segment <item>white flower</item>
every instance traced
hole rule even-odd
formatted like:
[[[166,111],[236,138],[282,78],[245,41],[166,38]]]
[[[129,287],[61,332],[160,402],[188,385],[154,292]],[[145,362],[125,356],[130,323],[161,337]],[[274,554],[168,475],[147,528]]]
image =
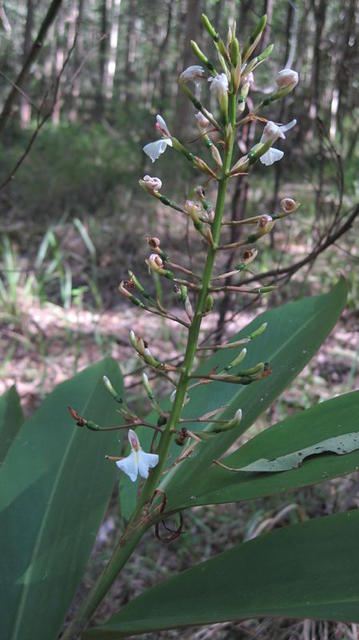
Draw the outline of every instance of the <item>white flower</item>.
[[[281,160],[284,155],[284,152],[278,149],[274,148],[270,148],[267,152],[263,154],[260,158],[261,163],[265,165],[265,166],[269,166],[280,160]]]
[[[131,447],[131,453],[125,458],[116,462],[117,467],[130,477],[131,482],[135,482],[139,474],[142,478],[147,479],[149,474],[149,469],[154,468],[158,463],[159,457],[157,454],[145,453],[142,449],[138,438],[135,432],[130,429],[128,434]]]
[[[158,159],[160,155],[164,153],[168,145],[169,146],[173,147],[171,138],[163,138],[163,139],[150,143],[149,143],[143,147],[143,151],[149,156],[152,162]]]
[[[224,117],[227,118],[228,106],[228,79],[225,73],[223,73],[210,78],[207,80],[211,83],[210,90],[216,94],[220,109]]]
[[[298,73],[294,70],[287,68],[280,71],[279,72],[276,79],[276,83],[279,88],[289,87],[294,88],[298,84],[299,78]]]
[[[241,81],[242,85],[248,85],[249,89],[250,88],[253,86],[254,82],[254,75],[252,71],[250,71],[250,72],[246,74],[245,72],[243,73]]]
[[[158,114],[156,117],[156,127],[161,133],[163,137],[159,140],[148,144],[143,147],[143,151],[149,156],[152,162],[158,159],[160,155],[164,153],[167,147],[168,146],[172,147],[173,145],[170,135],[169,130],[164,119]]]
[[[289,130],[295,126],[297,121],[295,119],[285,125],[278,125],[271,121],[267,122],[260,140],[260,143],[264,143],[270,140],[274,143],[278,138],[286,139],[286,137],[283,133]],[[284,156],[284,152],[275,148],[270,148],[267,152],[263,154],[260,158],[261,163],[267,166],[269,166],[278,161]]]
[[[196,81],[203,77],[205,74],[205,69],[199,65],[194,65],[187,67],[180,75],[180,79],[185,82],[192,81],[190,80]]]
[[[225,73],[223,73],[210,78],[207,80],[211,83],[210,90],[216,93],[218,98],[219,98],[228,92],[228,79]]]
[[[162,133],[164,137],[169,137],[170,133],[166,123],[164,119],[163,119],[161,115],[157,114],[156,117],[156,123],[155,127]]]

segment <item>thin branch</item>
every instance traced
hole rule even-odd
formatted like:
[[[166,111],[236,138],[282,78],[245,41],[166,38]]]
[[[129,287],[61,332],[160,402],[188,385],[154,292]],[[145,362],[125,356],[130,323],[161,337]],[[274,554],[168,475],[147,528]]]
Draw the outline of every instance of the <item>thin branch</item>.
[[[40,106],[37,110],[37,125],[28,143],[23,152],[16,162],[12,169],[0,185],[0,191],[6,187],[14,178],[15,175],[29,153],[40,131],[52,114],[57,100],[61,79],[73,52],[78,38],[78,31],[76,30],[72,44],[63,63],[62,67],[56,79],[53,92],[52,98],[49,106],[42,116],[41,115],[47,98],[48,92],[44,95]],[[13,91],[17,92],[17,88],[13,87]],[[1,122],[0,124],[0,132],[1,130]]]
[[[51,25],[55,19],[58,12],[62,4],[62,0],[53,0],[42,23],[37,36],[32,46],[21,70],[17,77],[9,94],[6,100],[2,111],[0,115],[0,134],[4,129],[9,117],[18,92],[17,86],[19,88],[28,74],[33,63],[36,60],[43,45],[44,40]]]

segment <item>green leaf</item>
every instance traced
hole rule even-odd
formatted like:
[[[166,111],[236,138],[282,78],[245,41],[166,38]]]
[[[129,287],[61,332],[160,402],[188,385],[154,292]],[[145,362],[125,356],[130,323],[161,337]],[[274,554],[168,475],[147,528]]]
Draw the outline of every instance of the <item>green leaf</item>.
[[[12,445],[0,472],[0,508],[2,596],[0,602],[0,636],[9,640],[46,640],[56,638],[83,572],[110,497],[116,473],[116,467],[104,461],[105,453],[115,454],[119,451],[118,432],[93,432],[77,427],[67,411],[68,404],[74,406],[78,412],[105,426],[115,425],[119,421],[112,402],[103,386],[102,375],[109,375],[118,388],[122,386],[122,380],[117,363],[109,357],[59,386],[46,398],[40,409],[22,427]]]
[[[349,450],[351,446],[358,447],[359,429],[359,391],[335,398],[292,416],[257,435],[235,452],[220,461],[231,467],[242,470],[238,472],[232,472],[213,465],[197,480],[195,493],[185,497],[180,488],[178,492],[178,501],[175,509],[208,504],[242,501],[275,494],[291,489],[317,483],[358,470],[359,466],[359,451],[337,456],[316,451],[316,447],[326,442],[327,449],[335,440],[335,447]],[[272,460],[286,461],[294,459],[295,464],[301,459],[296,452],[303,450],[321,454],[306,460],[300,467],[277,473],[263,473],[262,460],[270,455]],[[251,468],[258,468],[262,473],[249,472]],[[358,430],[350,435],[353,429]]]
[[[268,323],[266,331],[249,344],[246,360],[246,368],[264,360],[268,361],[273,370],[271,375],[248,386],[239,386],[221,382],[214,382],[197,386],[190,392],[191,400],[185,407],[184,416],[198,416],[227,403],[227,408],[216,417],[231,419],[237,409],[242,408],[243,416],[240,425],[236,428],[221,434],[204,443],[200,443],[196,448],[196,456],[185,460],[171,471],[160,485],[167,492],[167,507],[169,511],[188,503],[192,496],[197,494],[197,485],[202,476],[208,472],[213,460],[221,457],[238,437],[251,426],[258,417],[298,374],[312,357],[335,324],[345,305],[346,293],[345,281],[341,279],[329,293],[297,301],[266,312],[259,316],[247,327],[233,338],[237,340],[255,331],[264,322]],[[238,348],[219,351],[202,365],[199,371],[208,373],[215,365],[218,373],[231,362],[238,352]],[[185,426],[194,431],[199,430],[199,423],[193,422]],[[179,447],[173,447],[172,452],[176,457],[179,452]]]
[[[125,606],[104,625],[86,632],[83,638],[100,640],[115,639],[128,635],[192,625],[201,625],[233,620],[269,616],[278,616],[359,622],[359,564],[358,545],[359,511],[355,510],[281,529],[240,545],[192,568],[168,579],[141,595]]]
[[[24,420],[24,418],[18,394],[14,385],[0,397],[0,467],[5,459],[6,455]]]

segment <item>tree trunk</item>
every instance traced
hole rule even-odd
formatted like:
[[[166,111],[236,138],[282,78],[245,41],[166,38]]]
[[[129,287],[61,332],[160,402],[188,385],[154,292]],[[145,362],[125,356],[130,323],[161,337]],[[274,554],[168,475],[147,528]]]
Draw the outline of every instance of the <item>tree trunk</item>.
[[[198,61],[194,59],[194,55],[190,46],[190,41],[193,40],[198,41],[201,21],[201,3],[196,0],[187,0],[185,21],[186,19],[185,28],[184,39],[186,46],[182,48],[184,49],[183,64],[183,70],[189,66],[198,63]],[[189,100],[182,93],[179,88],[178,94],[176,123],[179,131],[182,131],[189,126],[189,125],[193,111],[193,107]]]
[[[126,42],[126,59],[124,83],[125,89],[125,103],[127,108],[130,106],[134,96],[135,72],[134,64],[136,55],[136,28],[135,30],[137,3],[133,0],[132,1],[128,15]]]
[[[72,88],[69,101],[69,118],[73,123],[78,119],[78,105],[81,88],[81,75],[78,70],[84,50],[82,40],[79,34],[77,41],[75,51],[74,49],[73,62],[74,76]],[[78,0],[75,24],[75,29],[80,34],[83,18],[84,0]]]
[[[108,50],[108,17],[107,0],[101,0],[99,8],[100,20],[100,37],[98,53],[98,77],[95,112],[96,112],[96,119],[101,120],[105,114],[105,97],[106,75],[106,65]]]
[[[114,90],[114,81],[117,70],[117,52],[119,40],[119,24],[120,18],[121,0],[112,0],[111,15],[110,23],[111,25],[110,33],[109,50],[107,65],[106,84],[106,100],[112,102]]]
[[[56,82],[56,78],[58,78],[61,72],[64,63],[65,57],[65,23],[63,14],[61,14],[58,20],[56,32],[56,37],[54,73],[54,82]],[[61,101],[61,94],[60,89],[57,91],[56,100],[53,109],[52,116],[52,120],[55,125],[58,125],[60,121]]]
[[[312,87],[311,92],[312,97],[310,107],[310,116],[312,120],[315,120],[319,113],[321,102],[321,85],[322,47],[322,40],[325,23],[327,6],[327,0],[311,0],[312,8],[315,20],[315,37],[313,49],[313,64],[312,79],[311,83]]]
[[[62,0],[53,0],[43,21],[37,36],[21,69],[6,100],[2,111],[0,115],[0,134],[2,133],[6,125],[8,119],[10,115],[18,93],[18,87],[22,87],[24,81],[27,77],[31,67],[38,56],[48,31],[56,16],[62,4]]]
[[[27,10],[23,43],[23,59],[22,63],[25,64],[26,60],[31,48],[32,38],[32,33],[34,13],[34,9],[33,0],[27,0]],[[30,124],[31,116],[31,105],[28,99],[26,99],[25,95],[21,95],[20,102],[20,118],[21,126],[25,127]],[[28,78],[26,78],[23,83],[22,89],[26,95],[28,91]]]

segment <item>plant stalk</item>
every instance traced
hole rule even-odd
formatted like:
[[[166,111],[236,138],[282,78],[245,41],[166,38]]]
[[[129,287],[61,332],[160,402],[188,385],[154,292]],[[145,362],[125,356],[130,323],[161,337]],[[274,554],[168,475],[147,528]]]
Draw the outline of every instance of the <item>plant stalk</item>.
[[[161,437],[158,451],[159,457],[159,463],[151,472],[140,496],[135,510],[109,562],[63,635],[61,640],[73,640],[76,636],[87,624],[93,613],[108,591],[120,571],[130,556],[145,532],[158,518],[157,514],[149,512],[151,500],[160,481],[163,470],[166,464],[170,446],[174,436],[174,432],[180,420],[194,359],[196,354],[202,319],[210,286],[217,249],[219,242],[224,209],[227,184],[232,159],[235,128],[236,104],[236,95],[232,93],[229,97],[229,117],[233,133],[224,154],[222,172],[219,182],[214,220],[212,226],[213,246],[209,246],[200,289],[193,319],[189,330],[185,355],[177,387],[177,391],[165,429]]]

